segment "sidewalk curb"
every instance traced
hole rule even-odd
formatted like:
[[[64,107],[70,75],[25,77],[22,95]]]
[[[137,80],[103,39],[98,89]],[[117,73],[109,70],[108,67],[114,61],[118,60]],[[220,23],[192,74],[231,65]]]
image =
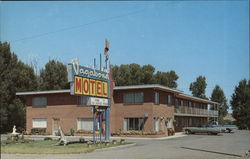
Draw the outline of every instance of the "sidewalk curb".
[[[158,138],[142,137],[134,137],[118,136],[112,137],[111,135],[110,139],[112,140],[113,139],[123,139],[140,140],[165,140],[177,138],[188,136],[186,134],[182,133],[177,133],[173,136],[159,137]],[[39,136],[37,135],[23,135],[27,138],[31,138],[42,139],[45,137],[50,137],[54,139],[58,139],[59,137],[60,136],[44,135]],[[81,137],[86,139],[90,139],[94,137],[90,136],[67,136],[67,138],[77,138]]]
[[[133,144],[129,144],[118,146],[105,148],[97,149],[93,152],[98,152],[110,150],[122,148],[132,147],[136,145],[136,143],[131,143]]]

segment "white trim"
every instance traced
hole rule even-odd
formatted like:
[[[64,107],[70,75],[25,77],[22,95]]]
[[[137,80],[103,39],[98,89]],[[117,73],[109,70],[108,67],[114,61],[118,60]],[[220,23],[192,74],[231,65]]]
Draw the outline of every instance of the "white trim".
[[[166,90],[173,91],[179,93],[183,93],[183,91],[175,89],[174,89],[164,86],[157,84],[148,84],[144,85],[138,85],[122,86],[118,86],[114,87],[114,90],[118,90],[131,89],[136,89],[151,88],[158,88]]]
[[[186,97],[190,98],[202,101],[214,104],[219,104],[219,103],[208,100],[196,97],[182,93],[177,95],[178,96]]]
[[[17,92],[16,95],[29,95],[44,94],[48,94],[63,93],[70,93],[70,89],[66,89],[68,90],[53,90],[43,91],[39,91],[25,92]]]

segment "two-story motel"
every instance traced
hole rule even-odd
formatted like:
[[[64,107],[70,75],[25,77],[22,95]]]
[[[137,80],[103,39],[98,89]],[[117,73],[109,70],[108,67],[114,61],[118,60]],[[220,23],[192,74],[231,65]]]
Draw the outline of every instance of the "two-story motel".
[[[111,95],[111,105],[110,120],[111,132],[125,130],[123,131],[133,130],[156,131],[163,131],[167,134],[167,128],[173,128],[176,132],[181,131],[183,127],[190,126],[195,126],[207,124],[210,117],[218,121],[218,114],[217,103],[207,100],[184,94],[181,90],[173,89],[160,85],[156,84],[154,85],[145,85],[123,86],[115,86]],[[46,133],[53,134],[58,131],[59,124],[65,132],[72,128],[76,131],[79,130],[93,130],[93,118],[92,107],[84,104],[84,96],[74,96],[70,95],[70,90],[52,90],[48,91],[22,92],[15,93],[26,98],[26,130],[30,132],[32,128],[46,128]],[[215,110],[209,110],[212,105]]]

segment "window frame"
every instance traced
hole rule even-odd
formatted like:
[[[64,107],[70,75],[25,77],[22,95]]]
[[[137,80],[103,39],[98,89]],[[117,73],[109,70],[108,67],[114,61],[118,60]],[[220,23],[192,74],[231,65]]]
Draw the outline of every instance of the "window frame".
[[[155,104],[159,105],[160,103],[160,92],[155,91],[154,94],[154,104]]]
[[[144,126],[145,122],[144,123],[144,118],[124,118],[124,123],[123,121],[124,125],[124,130],[127,131],[134,131],[132,130],[140,131],[144,130]]]
[[[93,118],[88,118],[80,117],[82,118],[77,118],[76,123],[77,121],[77,130],[87,130],[85,131],[93,130]],[[90,120],[91,124],[91,128],[89,129],[83,129],[83,128],[86,123],[84,125],[84,121],[85,122],[88,121],[89,122]]]
[[[169,94],[167,96],[167,104],[169,105],[173,105],[173,95]]]
[[[32,118],[32,128],[47,128],[48,126],[48,119],[46,118]],[[40,121],[44,119],[46,122],[46,126],[44,127],[40,127],[34,126],[34,120],[41,120]],[[37,122],[39,121],[35,121]]]
[[[42,97],[38,96],[34,96],[36,97],[32,97],[32,106],[35,107],[43,107],[48,105],[48,98],[45,96],[40,96]],[[38,100],[36,99],[45,99],[45,104],[35,104],[37,101],[34,100]]]
[[[136,92],[125,92],[123,95],[123,103],[126,104],[140,104],[144,103],[144,92],[142,91],[138,91]]]

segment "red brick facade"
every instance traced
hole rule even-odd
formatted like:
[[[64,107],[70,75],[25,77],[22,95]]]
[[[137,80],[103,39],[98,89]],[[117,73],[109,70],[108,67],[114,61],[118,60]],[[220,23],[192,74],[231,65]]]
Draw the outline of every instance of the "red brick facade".
[[[200,107],[207,110],[207,103],[202,101],[196,100],[186,97],[179,97],[178,92],[157,88],[151,87],[153,88],[115,89],[113,93],[113,97],[111,101],[110,124],[111,132],[117,131],[124,130],[124,118],[143,118],[144,122],[144,131],[154,131],[155,127],[154,118],[159,119],[159,130],[165,132],[167,135],[167,128],[169,128],[168,122],[171,120],[173,122],[172,126],[173,130],[175,125],[177,131],[181,131],[183,126],[190,126],[190,123],[195,125],[207,123],[209,117],[205,116],[195,116],[189,115],[189,117],[179,115],[175,117],[175,107],[179,99],[183,100],[195,102],[199,102],[196,107],[202,106]],[[31,132],[32,126],[32,119],[43,118],[47,119],[47,125],[46,132],[52,135],[54,122],[56,122],[60,125],[64,132],[68,132],[71,128],[77,131],[77,118],[93,118],[92,107],[88,106],[81,106],[77,105],[77,97],[72,95],[68,92],[60,92],[62,93],[34,94],[25,95],[27,108],[26,109],[26,117],[27,121],[26,126],[27,131]],[[124,99],[124,93],[128,93],[130,92],[143,92],[143,102],[135,104],[125,104]],[[32,97],[47,97],[47,106],[32,106]],[[155,92],[159,92],[159,104],[154,104],[155,98]],[[169,103],[168,99],[168,95],[172,95],[172,105],[166,104]],[[192,118],[192,121],[189,119]]]

